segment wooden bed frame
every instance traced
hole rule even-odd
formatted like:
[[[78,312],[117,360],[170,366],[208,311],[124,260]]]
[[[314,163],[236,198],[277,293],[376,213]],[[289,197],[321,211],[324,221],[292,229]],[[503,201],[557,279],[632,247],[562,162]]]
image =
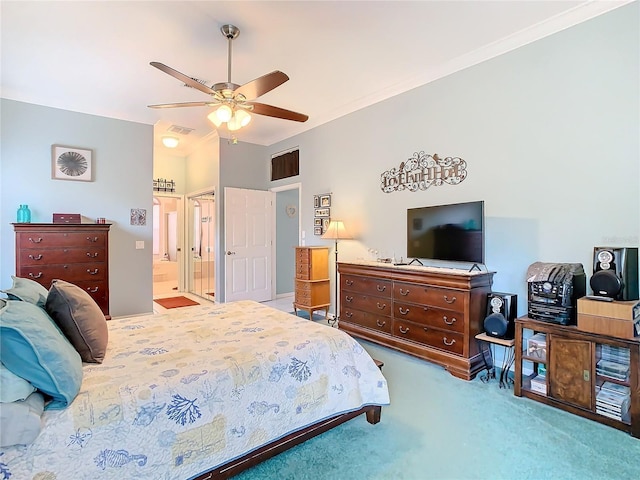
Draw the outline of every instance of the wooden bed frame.
[[[226,479],[235,475],[295,446],[302,443],[339,425],[364,413],[370,425],[376,424],[380,421],[382,406],[365,406],[358,410],[332,417],[295,432],[263,446],[249,453],[217,467],[208,472],[197,476],[194,480]]]

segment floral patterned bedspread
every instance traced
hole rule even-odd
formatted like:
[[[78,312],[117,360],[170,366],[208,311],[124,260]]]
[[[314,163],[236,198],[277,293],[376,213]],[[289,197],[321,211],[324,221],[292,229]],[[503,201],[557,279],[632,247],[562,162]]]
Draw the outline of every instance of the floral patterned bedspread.
[[[385,405],[389,403],[387,383],[371,358],[359,344],[344,332],[250,301],[175,309],[168,313],[114,319],[109,322],[109,347],[103,364],[84,364],[81,392],[66,410],[47,410],[43,415],[43,430],[32,446],[3,448],[0,455],[0,478],[61,480],[72,479],[188,479],[293,431],[339,413],[355,410],[365,405]]]

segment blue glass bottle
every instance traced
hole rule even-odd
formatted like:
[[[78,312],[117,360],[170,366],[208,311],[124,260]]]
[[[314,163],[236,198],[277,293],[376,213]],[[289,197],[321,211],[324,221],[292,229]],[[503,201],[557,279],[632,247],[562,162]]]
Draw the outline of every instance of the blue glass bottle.
[[[30,223],[31,221],[31,213],[28,207],[29,206],[25,204],[21,204],[17,212],[17,223]]]

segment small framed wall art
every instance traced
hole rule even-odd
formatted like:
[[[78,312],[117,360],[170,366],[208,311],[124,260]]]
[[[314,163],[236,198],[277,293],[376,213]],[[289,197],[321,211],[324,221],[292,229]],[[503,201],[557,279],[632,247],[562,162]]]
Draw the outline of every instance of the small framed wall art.
[[[316,209],[315,210],[315,217],[330,217],[330,208],[318,208]]]
[[[314,218],[314,227],[322,227],[323,225],[323,219],[318,217],[319,218]]]
[[[323,232],[322,231],[322,227],[314,227],[314,235],[321,236]]]
[[[325,195],[320,195],[320,207],[330,207],[331,205],[331,194],[323,194]]]
[[[92,150],[83,148],[65,146],[53,144],[52,147],[52,179],[83,181],[89,182],[93,181],[92,172]]]

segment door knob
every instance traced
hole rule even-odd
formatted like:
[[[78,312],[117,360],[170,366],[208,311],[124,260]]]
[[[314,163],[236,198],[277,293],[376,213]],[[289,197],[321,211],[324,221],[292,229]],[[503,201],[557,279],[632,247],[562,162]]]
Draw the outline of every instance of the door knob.
[[[227,250],[226,255],[235,255],[236,253],[237,252],[228,251]]]

